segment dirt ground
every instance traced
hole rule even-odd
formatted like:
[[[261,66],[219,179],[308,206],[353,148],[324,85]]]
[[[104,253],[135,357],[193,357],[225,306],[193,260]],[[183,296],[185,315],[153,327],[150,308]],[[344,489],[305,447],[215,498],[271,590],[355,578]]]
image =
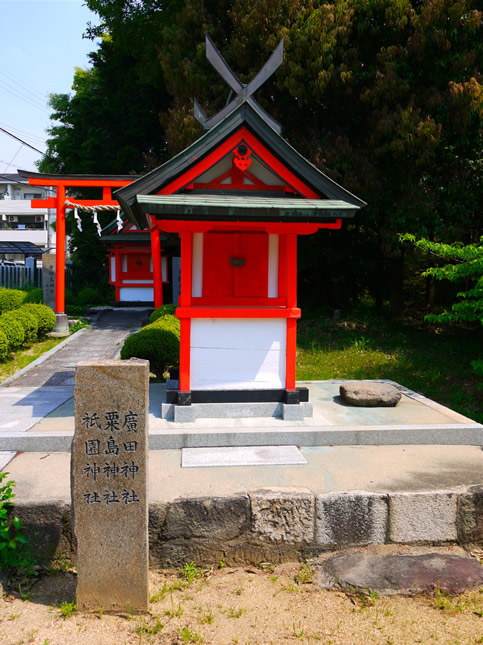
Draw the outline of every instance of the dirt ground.
[[[313,566],[297,563],[272,566],[228,568],[221,563],[218,569],[204,570],[188,565],[181,571],[164,571],[150,573],[151,612],[144,616],[109,616],[99,612],[90,616],[75,611],[75,572],[56,572],[43,577],[28,590],[21,587],[24,599],[19,592],[4,594],[0,601],[0,643],[20,645],[29,643],[47,645],[95,645],[156,643],[168,645],[187,643],[255,645],[289,643],[313,643],[359,645],[367,643],[403,645],[414,643],[430,643],[460,645],[483,643],[483,589],[451,597],[438,590],[432,595],[408,598],[399,596],[388,597],[321,590],[314,583],[316,573]]]

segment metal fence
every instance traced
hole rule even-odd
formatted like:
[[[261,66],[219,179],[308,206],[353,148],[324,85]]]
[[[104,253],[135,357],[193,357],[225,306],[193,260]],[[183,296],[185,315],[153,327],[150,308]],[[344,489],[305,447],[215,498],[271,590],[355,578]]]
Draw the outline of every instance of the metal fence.
[[[15,288],[20,288],[28,286],[42,287],[42,268],[37,266],[37,268],[21,266],[0,266],[0,287]]]

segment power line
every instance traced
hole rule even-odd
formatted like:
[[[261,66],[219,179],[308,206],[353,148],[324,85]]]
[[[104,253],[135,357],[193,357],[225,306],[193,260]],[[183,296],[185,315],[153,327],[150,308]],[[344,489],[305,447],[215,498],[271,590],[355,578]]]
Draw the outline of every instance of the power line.
[[[45,97],[41,96],[40,93],[34,91],[28,88],[20,83],[14,78],[5,72],[1,70],[0,69],[0,74],[7,77],[10,81],[14,83],[29,93],[33,96],[38,99],[45,100]]]
[[[25,95],[19,90],[11,86],[0,78],[0,86],[5,90],[17,98],[22,100],[31,106],[43,111],[48,112],[47,108],[43,105],[40,104],[40,101],[36,102],[32,98]]]
[[[6,123],[2,122],[0,122],[0,126],[4,126],[10,130],[15,132],[33,141],[37,140],[38,143],[44,143],[45,140],[46,139],[28,132]]]
[[[18,137],[4,128],[0,127],[0,131],[3,132],[9,136],[37,152],[42,155],[46,157],[46,153],[41,151],[30,144],[26,142],[22,139]]]

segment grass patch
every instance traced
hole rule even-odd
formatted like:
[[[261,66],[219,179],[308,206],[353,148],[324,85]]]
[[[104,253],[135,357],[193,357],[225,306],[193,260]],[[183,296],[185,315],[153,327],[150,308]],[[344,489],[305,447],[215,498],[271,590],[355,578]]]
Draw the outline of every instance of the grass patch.
[[[316,310],[304,311],[304,316],[298,327],[297,368],[297,380],[355,379],[388,379],[393,380],[479,422],[483,423],[482,385],[471,366],[471,361],[482,358],[482,329],[475,326],[467,329],[452,327],[443,328],[430,326],[418,319],[390,320],[376,314],[372,307],[361,305],[345,318],[335,321]]]
[[[47,338],[22,348],[11,354],[11,357],[4,362],[0,363],[0,383],[4,381],[11,376],[28,365],[32,362],[64,340],[64,338]]]

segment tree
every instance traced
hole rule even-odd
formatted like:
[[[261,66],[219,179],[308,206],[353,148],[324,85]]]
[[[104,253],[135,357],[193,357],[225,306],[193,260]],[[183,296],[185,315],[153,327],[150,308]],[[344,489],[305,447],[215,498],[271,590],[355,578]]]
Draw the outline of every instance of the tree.
[[[301,287],[310,281],[317,301],[336,305],[365,290],[375,295],[379,303],[390,296],[394,313],[401,311],[404,256],[397,232],[406,231],[420,237],[475,243],[481,233],[478,208],[481,191],[481,120],[483,100],[480,78],[482,12],[474,0],[336,0],[331,4],[315,0],[88,0],[88,6],[99,14],[101,27],[87,29],[90,36],[104,34],[100,49],[74,96],[61,101],[57,113],[62,129],[52,131],[52,152],[71,173],[74,165],[100,172],[149,169],[148,157],[153,161],[180,151],[203,133],[192,114],[192,96],[196,96],[207,114],[216,113],[224,104],[228,88],[205,59],[204,36],[207,31],[242,82],[251,81],[282,37],[286,40],[283,67],[257,92],[257,101],[283,125],[284,136],[320,169],[369,203],[343,233],[330,235],[325,232],[302,239]],[[92,122],[92,113],[109,88],[120,113],[126,93],[130,108],[113,120],[108,102]],[[108,148],[100,150],[95,142],[111,137]],[[140,119],[135,106],[150,113]],[[155,115],[162,125],[150,130]]]
[[[483,236],[478,243],[465,245],[461,243],[446,244],[425,239],[416,239],[414,235],[406,234],[401,236],[401,241],[410,241],[419,248],[426,250],[449,263],[442,266],[431,266],[423,272],[422,276],[431,276],[438,280],[444,280],[465,285],[464,290],[457,293],[458,301],[453,304],[450,311],[446,310],[439,314],[432,313],[425,316],[426,321],[433,324],[457,324],[480,323],[483,327]],[[483,358],[472,362],[473,367],[479,376],[483,376]]]

